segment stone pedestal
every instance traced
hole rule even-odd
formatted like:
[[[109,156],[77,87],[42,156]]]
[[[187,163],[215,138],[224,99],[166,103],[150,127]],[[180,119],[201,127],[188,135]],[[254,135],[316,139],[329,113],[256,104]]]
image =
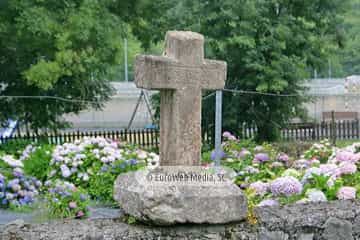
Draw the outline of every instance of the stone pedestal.
[[[220,224],[239,221],[245,219],[247,215],[247,203],[246,198],[240,189],[234,184],[229,182],[219,183],[194,183],[184,183],[184,181],[174,182],[156,182],[153,175],[150,180],[149,171],[139,171],[120,175],[115,182],[114,197],[125,212],[141,221],[148,222],[157,225],[170,225],[179,223],[216,224]]]

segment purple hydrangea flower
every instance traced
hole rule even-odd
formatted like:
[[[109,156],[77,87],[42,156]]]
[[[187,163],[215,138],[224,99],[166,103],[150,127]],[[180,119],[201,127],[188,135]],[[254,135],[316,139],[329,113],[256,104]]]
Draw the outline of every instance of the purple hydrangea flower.
[[[71,174],[71,172],[69,168],[64,164],[63,163],[60,167],[61,172],[63,177],[66,178],[70,176]]]
[[[87,200],[88,196],[87,198],[87,195],[83,194],[80,194],[80,200],[84,201]]]
[[[129,162],[129,165],[136,165],[137,164],[137,160],[135,159],[131,159],[127,162]]]
[[[103,172],[106,172],[108,170],[108,166],[107,165],[103,165],[101,168],[102,173]]]
[[[265,162],[269,160],[270,160],[270,158],[268,154],[266,153],[259,153],[255,155],[254,160],[255,163],[260,163]]]
[[[219,152],[216,152],[214,149],[211,153],[210,159],[214,161],[216,158],[217,156],[218,158],[219,159],[223,159],[227,156],[226,155],[221,149]]]
[[[15,168],[13,171],[13,176],[16,177],[22,177],[23,175],[23,170],[20,168]]]
[[[299,194],[303,191],[303,187],[299,180],[294,177],[290,176],[286,176],[284,177],[280,177],[272,181],[270,187],[272,194],[275,196],[281,195],[290,196],[294,194]]]
[[[268,183],[266,183],[261,181],[257,181],[255,182],[250,184],[249,189],[250,189],[254,190],[256,195],[261,196],[265,195],[267,193],[268,189]]]

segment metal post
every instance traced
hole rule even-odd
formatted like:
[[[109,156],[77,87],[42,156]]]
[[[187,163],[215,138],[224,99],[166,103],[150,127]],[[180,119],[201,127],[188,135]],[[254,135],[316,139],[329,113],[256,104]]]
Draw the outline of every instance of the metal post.
[[[124,41],[124,61],[125,77],[125,82],[128,82],[128,58],[127,54],[128,54],[127,48],[128,48],[127,38],[125,38]]]
[[[216,93],[216,103],[215,122],[215,166],[219,166],[221,165],[220,160],[220,152],[222,151],[221,146],[222,125],[222,92],[221,90],[217,90]]]
[[[137,102],[135,108],[133,112],[127,128],[127,130],[130,130],[131,127],[136,114],[139,106],[141,102],[142,98],[144,95],[144,93],[142,89],[141,92]]]
[[[335,113],[334,109],[332,112],[331,110],[331,132],[330,137],[331,135],[331,141],[333,146],[336,146],[336,136],[337,138],[336,134],[337,136],[336,129]]]

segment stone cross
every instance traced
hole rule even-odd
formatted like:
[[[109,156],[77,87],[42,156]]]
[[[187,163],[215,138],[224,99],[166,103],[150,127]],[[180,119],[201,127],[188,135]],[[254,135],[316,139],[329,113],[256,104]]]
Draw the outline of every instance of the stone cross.
[[[136,57],[135,68],[135,84],[140,88],[160,90],[160,165],[165,166],[172,166],[181,165],[186,166],[199,165],[201,154],[201,111],[202,89],[223,89],[226,77],[226,63],[222,61],[217,61],[204,59],[204,38],[201,34],[185,31],[170,31],[166,33],[165,42],[165,51],[163,56],[158,56],[140,55]]]

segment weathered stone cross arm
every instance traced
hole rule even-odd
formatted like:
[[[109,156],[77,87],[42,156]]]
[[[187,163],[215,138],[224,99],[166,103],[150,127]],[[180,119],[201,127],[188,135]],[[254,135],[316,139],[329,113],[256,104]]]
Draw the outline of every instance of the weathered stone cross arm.
[[[135,73],[136,85],[141,88],[158,90],[165,89],[180,89],[187,85],[199,86],[202,89],[207,89],[211,90],[220,89],[224,87],[226,76],[226,62],[206,59],[204,59],[203,40],[203,36],[199,34],[191,32],[187,32],[169,31],[166,36],[166,48],[163,56],[141,55],[136,56]]]

